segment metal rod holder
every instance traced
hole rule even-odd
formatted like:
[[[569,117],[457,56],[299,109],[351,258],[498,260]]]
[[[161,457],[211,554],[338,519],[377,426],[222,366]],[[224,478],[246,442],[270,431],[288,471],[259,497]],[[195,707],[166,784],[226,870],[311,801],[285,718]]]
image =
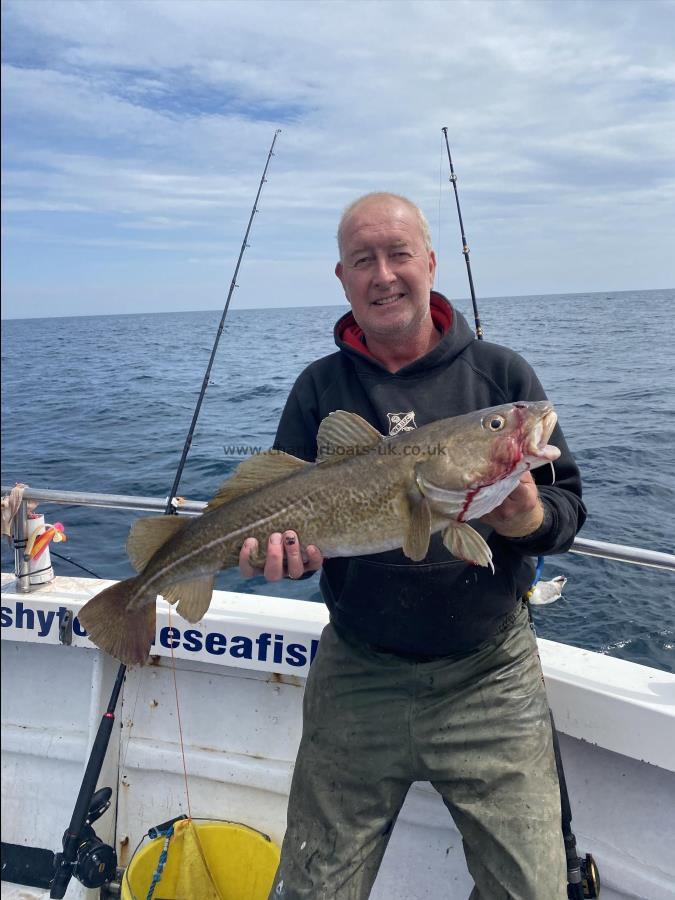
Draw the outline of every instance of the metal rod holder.
[[[25,553],[28,536],[28,505],[27,500],[23,498],[13,522],[13,535],[15,566],[15,574],[17,581],[17,585],[19,593],[29,593],[31,589],[30,580],[30,557]]]

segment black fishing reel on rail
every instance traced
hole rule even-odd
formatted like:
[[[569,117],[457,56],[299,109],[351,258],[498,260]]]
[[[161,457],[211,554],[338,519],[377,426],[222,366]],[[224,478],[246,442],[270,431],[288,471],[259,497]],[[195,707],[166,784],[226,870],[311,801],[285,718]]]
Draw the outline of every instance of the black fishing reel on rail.
[[[74,860],[69,860],[68,845],[74,837],[67,829],[63,837],[63,853],[55,854],[55,873],[50,892],[50,898],[63,898],[71,877],[74,877],[87,888],[97,888],[114,879],[117,869],[117,858],[115,849],[101,840],[96,834],[92,826],[110,807],[112,792],[112,788],[106,787],[95,792],[91,800],[85,822],[77,839]]]

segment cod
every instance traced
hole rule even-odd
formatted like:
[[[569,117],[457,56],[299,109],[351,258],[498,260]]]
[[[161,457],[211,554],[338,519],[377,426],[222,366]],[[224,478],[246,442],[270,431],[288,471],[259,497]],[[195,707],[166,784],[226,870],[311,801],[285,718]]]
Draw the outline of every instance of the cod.
[[[313,543],[327,557],[370,555],[399,548],[413,561],[425,559],[431,534],[441,530],[445,548],[456,557],[473,564],[492,567],[491,549],[467,521],[486,515],[512,493],[523,473],[559,458],[560,451],[547,443],[558,418],[548,400],[505,404],[438,421],[392,437],[385,437],[358,415],[343,411],[333,412],[322,421],[317,436],[318,457],[313,464],[279,451],[267,451],[242,462],[198,517],[163,516],[139,519],[131,529],[126,547],[137,576],[112,585],[95,596],[80,610],[79,619],[96,645],[128,666],[146,662],[156,631],[156,598],[160,593],[188,622],[198,622],[209,608],[216,572],[237,564],[244,539],[254,536],[263,548],[272,532],[296,531],[302,548]],[[264,556],[251,560],[256,567],[264,564]]]

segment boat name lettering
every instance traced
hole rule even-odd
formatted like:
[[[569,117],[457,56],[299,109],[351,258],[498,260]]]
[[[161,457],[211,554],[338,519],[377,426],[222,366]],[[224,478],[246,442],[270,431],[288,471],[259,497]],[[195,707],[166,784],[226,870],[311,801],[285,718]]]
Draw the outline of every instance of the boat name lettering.
[[[204,633],[196,628],[188,628],[182,632],[175,626],[165,626],[159,629],[159,644],[166,649],[180,648],[194,653],[203,650],[212,655],[223,655],[227,653],[234,658],[264,662],[284,663],[294,667],[303,667],[312,662],[318,648],[318,639],[311,640],[309,649],[305,644],[295,642],[287,643],[284,634],[263,632],[254,637],[242,635],[234,635],[228,638],[225,634],[215,631]]]
[[[25,629],[29,631],[37,631],[37,637],[47,637],[51,633],[56,619],[56,631],[62,625],[68,612],[66,607],[60,606],[58,611],[37,609],[24,605],[22,601],[17,601],[14,608],[5,606],[1,607],[0,619],[2,628]],[[73,624],[73,633],[82,638],[88,634],[75,617]]]
[[[247,661],[289,666],[298,670],[307,669],[313,660],[318,648],[319,640],[308,638],[305,644],[281,633],[265,632],[227,635],[220,631],[187,627],[183,629],[174,625],[160,625],[153,646],[159,645],[166,650],[178,649],[190,653],[205,653],[211,656],[228,657],[235,664],[238,659],[243,664]],[[49,610],[34,608],[17,600],[13,605],[1,607],[0,618],[4,638],[12,640],[12,633],[17,631],[32,632],[32,638],[45,639],[56,636],[68,612],[65,606]],[[73,634],[82,638],[87,637],[87,633],[76,616],[73,622]]]

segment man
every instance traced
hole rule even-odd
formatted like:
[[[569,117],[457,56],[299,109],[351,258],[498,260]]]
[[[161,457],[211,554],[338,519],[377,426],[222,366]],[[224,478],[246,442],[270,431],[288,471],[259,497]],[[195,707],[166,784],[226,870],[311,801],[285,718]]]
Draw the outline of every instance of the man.
[[[301,547],[293,531],[269,537],[264,576],[297,578],[322,566],[321,589],[331,614],[305,688],[303,734],[293,778],[281,862],[270,897],[288,900],[360,900],[368,897],[398,813],[412,781],[430,781],[439,792],[461,832],[468,866],[475,882],[472,900],[561,900],[567,896],[559,794],[547,704],[536,646],[521,599],[533,579],[532,556],[566,551],[585,518],[579,474],[558,427],[550,440],[562,451],[553,475],[547,468],[523,475],[516,490],[476,526],[493,550],[495,572],[452,558],[436,534],[422,563],[411,563],[400,550],[359,558],[322,559],[319,547]],[[511,401],[544,399],[543,390],[528,364],[511,350],[476,340],[463,317],[432,287],[436,263],[424,215],[408,200],[391,194],[370,194],[346,209],[338,233],[340,260],[335,269],[352,309],[335,326],[339,352],[313,363],[299,376],[284,409],[274,446],[312,461],[316,455],[316,435],[321,419],[338,408],[358,413],[383,432],[392,434],[447,417]],[[244,575],[256,574],[250,562],[259,548],[251,538],[243,545],[240,563]]]

